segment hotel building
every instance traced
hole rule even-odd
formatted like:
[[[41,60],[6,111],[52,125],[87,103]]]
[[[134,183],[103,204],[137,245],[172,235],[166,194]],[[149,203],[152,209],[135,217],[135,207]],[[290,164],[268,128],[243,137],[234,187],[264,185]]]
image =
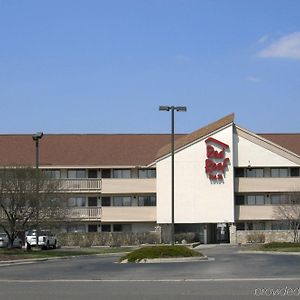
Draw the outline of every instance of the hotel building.
[[[300,192],[300,134],[256,134],[235,124],[233,113],[190,134],[176,135],[175,148],[175,232],[197,232],[201,241],[205,243],[229,242],[234,243],[245,240],[243,234],[255,231],[264,232],[269,234],[281,232],[288,229],[277,213],[277,207],[290,202],[290,193]],[[161,229],[163,235],[169,232],[171,220],[171,156],[170,135],[166,134],[45,134],[40,143],[40,167],[51,177],[59,180],[61,187],[68,195],[68,204],[71,208],[71,214],[60,230],[70,232],[145,232]],[[0,135],[0,166],[35,166],[35,146],[30,135]]]

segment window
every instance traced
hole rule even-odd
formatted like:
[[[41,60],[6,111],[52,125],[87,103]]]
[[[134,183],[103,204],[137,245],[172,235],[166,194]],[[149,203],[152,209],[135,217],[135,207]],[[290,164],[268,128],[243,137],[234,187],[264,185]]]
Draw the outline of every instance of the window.
[[[98,177],[98,173],[97,169],[89,169],[88,172],[88,178],[97,178]]]
[[[86,178],[86,170],[82,169],[76,169],[78,170],[73,169],[75,170],[68,170],[67,173],[67,177],[70,178],[77,179],[78,177],[78,179],[82,178]]]
[[[245,200],[244,197],[245,199],[244,195],[236,195],[235,198],[235,204],[238,205],[243,205],[245,204]]]
[[[289,230],[290,228],[289,224],[287,223],[289,222],[279,221],[274,221],[272,222],[271,223],[271,230]]]
[[[111,198],[109,197],[102,197],[101,202],[102,202],[102,206],[111,206]]]
[[[97,205],[97,201],[98,203],[97,198],[98,197],[88,197],[88,206],[91,207],[96,207]]]
[[[257,222],[253,224],[254,226],[253,225],[254,230],[265,230],[265,222]]]
[[[141,178],[155,178],[156,176],[156,170],[154,169],[139,169],[138,172],[138,177]]]
[[[271,195],[271,204],[276,204],[274,205],[281,204],[287,204],[288,202],[288,195],[282,194],[275,194]]]
[[[253,230],[253,223],[252,222],[248,222],[246,223],[247,227],[246,225],[247,230]]]
[[[113,197],[113,206],[131,206],[131,197],[129,196],[117,196]]]
[[[97,229],[98,225],[96,224],[89,224],[88,227],[88,232],[97,232]]]
[[[264,177],[264,169],[262,168],[247,168],[246,171],[246,177]]]
[[[47,178],[55,179],[59,179],[61,177],[60,172],[60,170],[44,170],[44,173]]]
[[[244,168],[235,168],[235,177],[244,177]]]
[[[247,201],[246,200],[247,205],[264,205],[265,203],[265,199],[264,195],[249,195],[246,197]]]
[[[131,230],[131,224],[113,224],[113,231],[116,232],[130,232]]]
[[[138,199],[138,205],[141,206],[156,206],[156,197],[154,196],[139,196]]]
[[[102,174],[102,178],[111,178],[111,170],[109,169],[102,169],[101,174]]]
[[[113,224],[113,231],[116,232],[121,232],[122,230],[122,225],[120,224]]]
[[[299,168],[291,168],[291,176],[294,177],[299,177]]]
[[[111,230],[111,225],[109,224],[102,224],[101,229],[102,232],[110,232]]]
[[[86,232],[86,228],[85,225],[71,225],[67,227],[67,232],[72,233],[76,233],[76,232],[80,233],[84,233]]]
[[[271,177],[288,177],[288,169],[286,168],[271,168]]]
[[[129,169],[114,169],[113,172],[113,178],[131,178],[131,170]]]
[[[68,207],[85,207],[86,205],[86,198],[84,197],[73,197],[68,199]]]
[[[245,223],[236,223],[236,230],[245,230]]]

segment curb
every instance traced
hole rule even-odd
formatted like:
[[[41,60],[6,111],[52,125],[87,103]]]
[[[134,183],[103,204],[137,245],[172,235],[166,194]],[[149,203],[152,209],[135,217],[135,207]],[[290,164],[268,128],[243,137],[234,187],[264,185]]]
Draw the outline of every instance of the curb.
[[[38,262],[53,261],[58,260],[79,258],[82,257],[104,256],[119,256],[124,255],[130,253],[128,252],[121,252],[117,253],[106,253],[94,254],[80,255],[56,257],[40,258],[28,259],[12,260],[4,261],[0,261],[0,267],[7,266],[27,264],[30,264]]]
[[[270,251],[258,251],[252,250],[254,251],[247,250],[245,251],[241,250],[236,253],[241,254],[260,254],[277,255],[300,255],[300,252],[286,252]]]
[[[212,261],[216,260],[213,258],[209,258],[206,256],[202,256],[204,257],[189,257],[171,258],[158,258],[148,259],[144,259],[134,263],[172,263],[191,262],[203,262]],[[117,262],[122,264],[125,263],[132,263],[125,260],[121,262]]]

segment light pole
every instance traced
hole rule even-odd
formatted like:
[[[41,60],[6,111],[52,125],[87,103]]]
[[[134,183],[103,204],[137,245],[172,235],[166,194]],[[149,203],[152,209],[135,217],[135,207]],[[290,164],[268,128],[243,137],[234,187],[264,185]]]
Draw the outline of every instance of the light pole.
[[[39,198],[39,141],[43,136],[43,132],[38,132],[32,135],[33,141],[35,141],[36,157],[35,165],[36,169],[36,246],[38,250],[39,236],[39,211],[40,207]]]
[[[175,134],[174,125],[174,113],[175,111],[180,112],[186,112],[187,110],[186,106],[160,106],[159,109],[161,111],[171,111],[171,162],[171,241],[172,247],[175,243],[175,239],[174,218],[174,186],[175,188],[174,179],[174,154],[175,150],[174,145],[174,132]]]

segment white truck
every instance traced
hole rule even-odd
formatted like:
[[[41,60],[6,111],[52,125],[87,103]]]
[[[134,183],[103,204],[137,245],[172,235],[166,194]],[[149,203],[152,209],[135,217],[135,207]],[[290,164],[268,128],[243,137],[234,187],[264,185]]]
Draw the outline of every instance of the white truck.
[[[39,230],[38,243],[38,247],[42,248],[43,249],[47,249],[51,248],[56,249],[57,245],[57,240],[55,235],[50,232],[52,231],[46,230],[41,230],[40,232]],[[26,233],[26,237],[25,244],[27,249],[31,249],[33,247],[37,247],[36,238],[37,234],[37,230],[31,230]]]

